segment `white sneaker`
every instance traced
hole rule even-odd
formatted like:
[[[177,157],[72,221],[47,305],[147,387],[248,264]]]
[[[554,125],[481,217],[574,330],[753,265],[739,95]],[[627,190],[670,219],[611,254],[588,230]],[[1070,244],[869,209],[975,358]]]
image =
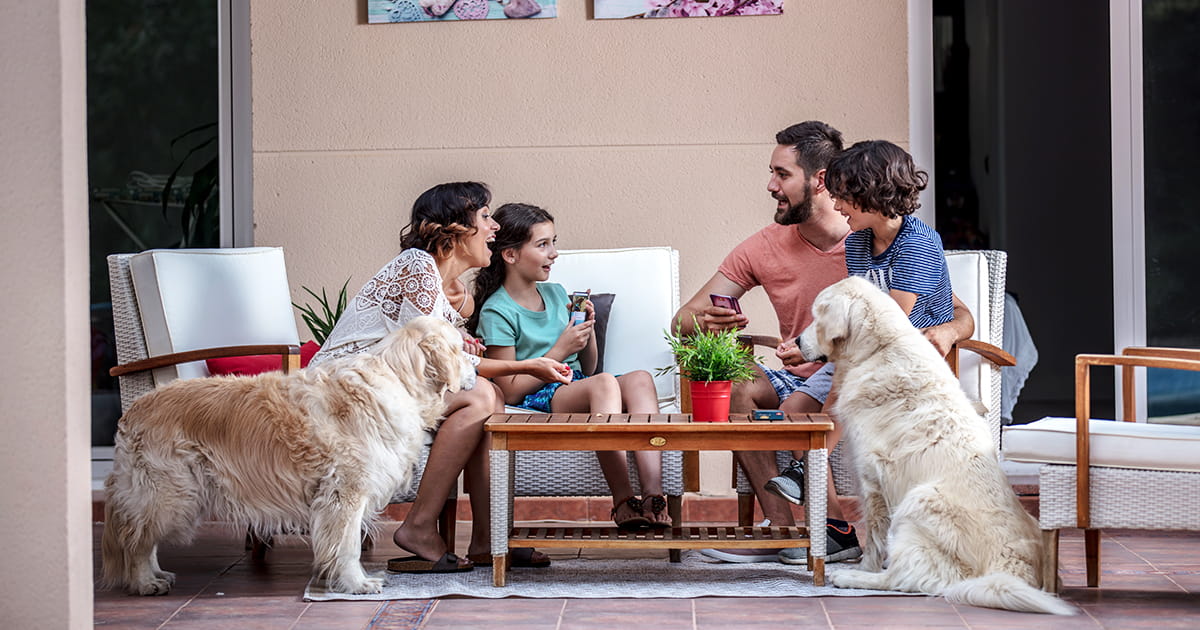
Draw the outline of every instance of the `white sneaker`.
[[[778,554],[762,554],[756,555],[738,554],[716,549],[701,549],[700,552],[704,556],[725,562],[734,563],[742,563],[769,562],[777,560]],[[770,520],[766,518],[755,526],[759,527],[766,527],[770,526]]]

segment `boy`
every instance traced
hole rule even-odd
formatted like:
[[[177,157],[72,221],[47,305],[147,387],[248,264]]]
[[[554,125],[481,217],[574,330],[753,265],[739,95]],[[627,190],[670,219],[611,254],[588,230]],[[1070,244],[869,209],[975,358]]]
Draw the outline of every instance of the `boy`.
[[[887,141],[874,140],[857,143],[832,161],[825,175],[825,184],[835,200],[835,209],[847,218],[852,233],[846,238],[846,264],[848,275],[865,277],[892,297],[901,306],[915,327],[924,328],[952,321],[954,306],[948,270],[940,237],[933,229],[912,214],[920,207],[919,194],[927,185],[928,175],[914,166],[911,156],[901,148]]]

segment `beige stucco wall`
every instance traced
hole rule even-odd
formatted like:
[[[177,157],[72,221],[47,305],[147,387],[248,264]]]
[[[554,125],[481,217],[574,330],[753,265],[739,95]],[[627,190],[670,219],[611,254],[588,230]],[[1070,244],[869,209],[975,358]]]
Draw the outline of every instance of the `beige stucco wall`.
[[[6,226],[0,234],[0,330],[5,331],[5,349],[0,367],[0,468],[5,476],[0,488],[0,537],[5,552],[0,567],[0,626],[7,628],[92,628],[92,571],[89,450],[90,432],[88,330],[87,206],[83,0],[56,0],[32,3],[5,3],[0,9],[0,84],[6,87],[0,106],[0,203]]]
[[[770,220],[775,205],[766,192],[767,166],[775,132],[802,119],[824,119],[844,131],[848,140],[880,137],[908,143],[908,110],[906,1],[787,0],[785,16],[611,21],[589,19],[588,1],[559,0],[559,18],[545,20],[368,25],[364,3],[266,0],[252,4],[253,144],[255,244],[284,246],[294,293],[302,286],[336,288],[349,276],[356,288],[397,252],[397,235],[417,194],[438,182],[469,179],[490,183],[497,202],[528,201],[556,214],[560,248],[582,248],[668,244],[681,251],[681,291],[685,300],[706,281],[729,248]],[[777,326],[764,297],[757,291],[745,303],[758,331],[775,331]],[[719,487],[728,476],[706,475]]]

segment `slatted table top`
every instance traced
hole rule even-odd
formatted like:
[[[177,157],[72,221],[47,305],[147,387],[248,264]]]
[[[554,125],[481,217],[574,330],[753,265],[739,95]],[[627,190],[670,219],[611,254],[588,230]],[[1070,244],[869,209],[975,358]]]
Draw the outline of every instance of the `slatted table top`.
[[[657,432],[714,432],[723,433],[821,431],[833,430],[833,424],[828,414],[785,414],[784,420],[772,421],[751,421],[749,414],[731,414],[729,422],[693,422],[690,414],[591,414],[583,413],[561,414],[519,414],[493,414],[486,424],[487,431],[510,433],[556,431],[560,430],[588,432],[641,432],[651,428]]]

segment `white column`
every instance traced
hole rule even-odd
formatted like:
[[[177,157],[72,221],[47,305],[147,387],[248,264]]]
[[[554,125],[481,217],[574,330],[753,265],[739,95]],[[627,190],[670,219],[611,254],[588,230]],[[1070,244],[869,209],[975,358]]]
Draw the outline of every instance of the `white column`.
[[[91,628],[93,599],[90,494],[90,441],[88,292],[88,241],[84,0],[45,0],[37,2],[7,2],[0,5],[0,85],[6,86],[0,104],[0,209],[5,223],[0,235],[0,325],[5,345],[0,367],[0,464],[4,482],[0,487],[0,535],[5,557],[0,566],[0,625],[9,628]]]

